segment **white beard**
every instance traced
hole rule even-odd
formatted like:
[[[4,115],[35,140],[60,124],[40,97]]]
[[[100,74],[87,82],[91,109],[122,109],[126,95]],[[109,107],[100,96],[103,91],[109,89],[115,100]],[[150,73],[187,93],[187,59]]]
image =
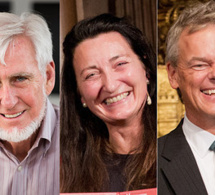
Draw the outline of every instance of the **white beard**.
[[[2,128],[0,128],[0,139],[10,142],[20,142],[25,140],[29,138],[32,134],[36,132],[36,131],[40,126],[45,115],[46,107],[46,97],[45,99],[42,108],[41,107],[40,115],[28,125],[22,129],[18,129],[17,127],[11,128],[13,129],[9,132],[6,130]]]

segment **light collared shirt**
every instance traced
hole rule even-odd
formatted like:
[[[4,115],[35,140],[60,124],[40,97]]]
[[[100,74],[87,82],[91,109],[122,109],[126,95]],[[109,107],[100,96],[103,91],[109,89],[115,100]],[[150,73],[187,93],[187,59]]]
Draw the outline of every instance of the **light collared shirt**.
[[[3,195],[59,195],[59,110],[57,107],[53,107],[51,103],[47,99],[47,109],[45,117],[41,125],[41,129],[35,142],[24,160],[21,162],[12,154],[9,151],[8,152],[0,140],[0,194]]]
[[[209,195],[215,195],[215,153],[214,151],[210,151],[209,149],[211,145],[214,141],[215,139],[215,135],[212,134],[202,129],[195,125],[190,121],[189,120],[185,114],[184,122],[182,128],[189,146],[190,146],[195,158],[201,175],[206,188]]]

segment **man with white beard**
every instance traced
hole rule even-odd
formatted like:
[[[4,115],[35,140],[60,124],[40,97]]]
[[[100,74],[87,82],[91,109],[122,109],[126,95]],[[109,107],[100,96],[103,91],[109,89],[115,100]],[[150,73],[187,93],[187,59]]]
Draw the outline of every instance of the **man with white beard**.
[[[0,183],[1,181],[0,194],[8,195],[17,194],[23,195],[26,194],[48,194],[52,195],[59,194],[59,110],[49,102],[47,97],[53,89],[55,81],[55,66],[52,56],[52,45],[51,34],[46,23],[43,18],[38,15],[32,14],[23,14],[20,16],[8,13],[0,13]]]

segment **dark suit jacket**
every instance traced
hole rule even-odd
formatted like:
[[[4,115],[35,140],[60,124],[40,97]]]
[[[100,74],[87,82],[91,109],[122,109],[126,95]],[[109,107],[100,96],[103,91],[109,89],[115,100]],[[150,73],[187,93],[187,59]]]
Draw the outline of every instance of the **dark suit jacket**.
[[[194,156],[182,130],[183,119],[176,129],[169,133],[169,134],[158,139],[158,194],[161,195],[177,194],[178,195],[207,195],[207,192],[201,176]]]

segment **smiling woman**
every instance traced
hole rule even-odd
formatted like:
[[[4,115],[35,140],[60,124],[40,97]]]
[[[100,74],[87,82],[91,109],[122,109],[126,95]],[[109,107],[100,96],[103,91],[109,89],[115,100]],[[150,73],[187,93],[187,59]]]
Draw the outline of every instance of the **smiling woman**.
[[[137,28],[131,25],[124,19],[118,18],[108,14],[103,14],[93,18],[84,20],[75,25],[65,38],[64,45],[64,64],[62,69],[61,104],[61,155],[62,159],[61,168],[61,192],[88,192],[111,191],[122,191],[148,188],[152,188],[156,186],[156,82],[155,69],[156,65],[155,56],[147,40]]]

